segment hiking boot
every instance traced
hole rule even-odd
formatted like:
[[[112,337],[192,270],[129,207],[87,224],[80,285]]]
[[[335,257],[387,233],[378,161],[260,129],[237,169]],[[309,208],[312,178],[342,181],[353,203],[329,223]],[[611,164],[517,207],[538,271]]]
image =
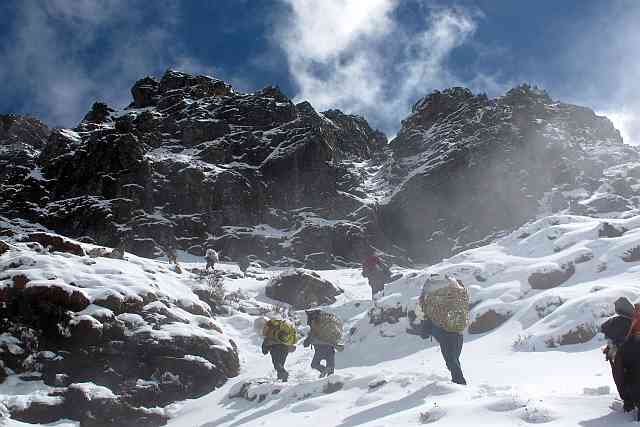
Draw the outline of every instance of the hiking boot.
[[[623,411],[626,412],[630,412],[635,409],[635,405],[632,401],[626,400],[623,403]]]
[[[280,380],[283,382],[287,382],[288,380],[289,375],[287,371],[282,371],[278,373],[278,380]]]

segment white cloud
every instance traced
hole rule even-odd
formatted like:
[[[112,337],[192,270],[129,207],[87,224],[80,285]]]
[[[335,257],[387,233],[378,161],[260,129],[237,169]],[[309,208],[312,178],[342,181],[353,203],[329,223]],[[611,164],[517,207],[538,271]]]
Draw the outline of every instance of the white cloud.
[[[446,62],[452,51],[463,44],[476,31],[478,14],[457,7],[424,9],[421,28],[416,32],[406,31],[395,14],[400,3],[394,0],[324,0],[320,2],[309,0],[283,0],[289,5],[289,12],[280,23],[276,38],[286,55],[290,73],[299,91],[296,98],[309,100],[317,109],[339,108],[352,113],[362,114],[374,124],[391,133],[397,130],[401,119],[407,114],[412,103],[433,89],[448,86],[457,80],[448,70]]]

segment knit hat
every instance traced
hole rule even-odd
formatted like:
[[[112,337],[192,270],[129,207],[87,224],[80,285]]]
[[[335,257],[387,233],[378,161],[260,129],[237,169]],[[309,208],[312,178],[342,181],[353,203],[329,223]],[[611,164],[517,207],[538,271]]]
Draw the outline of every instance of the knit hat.
[[[614,302],[614,306],[616,314],[625,316],[629,317],[633,316],[634,311],[634,307],[632,303],[625,297],[621,297]]]

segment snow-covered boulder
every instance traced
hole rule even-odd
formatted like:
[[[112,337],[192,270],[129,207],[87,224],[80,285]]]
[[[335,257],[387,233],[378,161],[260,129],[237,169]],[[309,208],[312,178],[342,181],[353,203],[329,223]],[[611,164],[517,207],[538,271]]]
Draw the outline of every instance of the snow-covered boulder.
[[[310,270],[298,269],[294,269],[283,273],[268,282],[265,291],[266,296],[275,300],[290,304],[294,309],[301,310],[334,303],[337,295],[340,295],[344,291],[327,280],[323,279],[316,273]]]
[[[40,377],[45,386],[56,387],[46,399],[7,405],[15,418],[32,422],[52,422],[64,417],[81,421],[82,425],[160,425],[167,420],[161,411],[148,409],[167,405],[177,400],[199,397],[224,384],[227,379],[238,375],[240,367],[236,345],[226,335],[213,317],[211,308],[192,291],[201,285],[199,277],[190,273],[176,274],[167,263],[152,261],[127,254],[121,259],[80,255],[95,251],[96,246],[72,241],[81,251],[45,251],[41,240],[35,245],[25,233],[16,233],[21,238],[11,241],[7,252],[0,257],[0,293],[3,303],[0,307],[0,358],[3,362],[1,369],[5,376],[33,372]],[[63,243],[69,239],[47,233],[53,242]],[[102,424],[91,424],[90,419],[100,419]]]

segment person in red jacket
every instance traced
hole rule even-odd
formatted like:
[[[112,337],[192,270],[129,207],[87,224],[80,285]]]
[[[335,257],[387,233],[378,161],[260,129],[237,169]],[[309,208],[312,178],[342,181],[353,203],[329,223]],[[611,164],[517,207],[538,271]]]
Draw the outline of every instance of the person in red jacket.
[[[389,268],[378,256],[371,254],[363,261],[362,275],[367,278],[372,291],[372,300],[378,292],[384,291],[384,284],[390,281],[391,276]]]

